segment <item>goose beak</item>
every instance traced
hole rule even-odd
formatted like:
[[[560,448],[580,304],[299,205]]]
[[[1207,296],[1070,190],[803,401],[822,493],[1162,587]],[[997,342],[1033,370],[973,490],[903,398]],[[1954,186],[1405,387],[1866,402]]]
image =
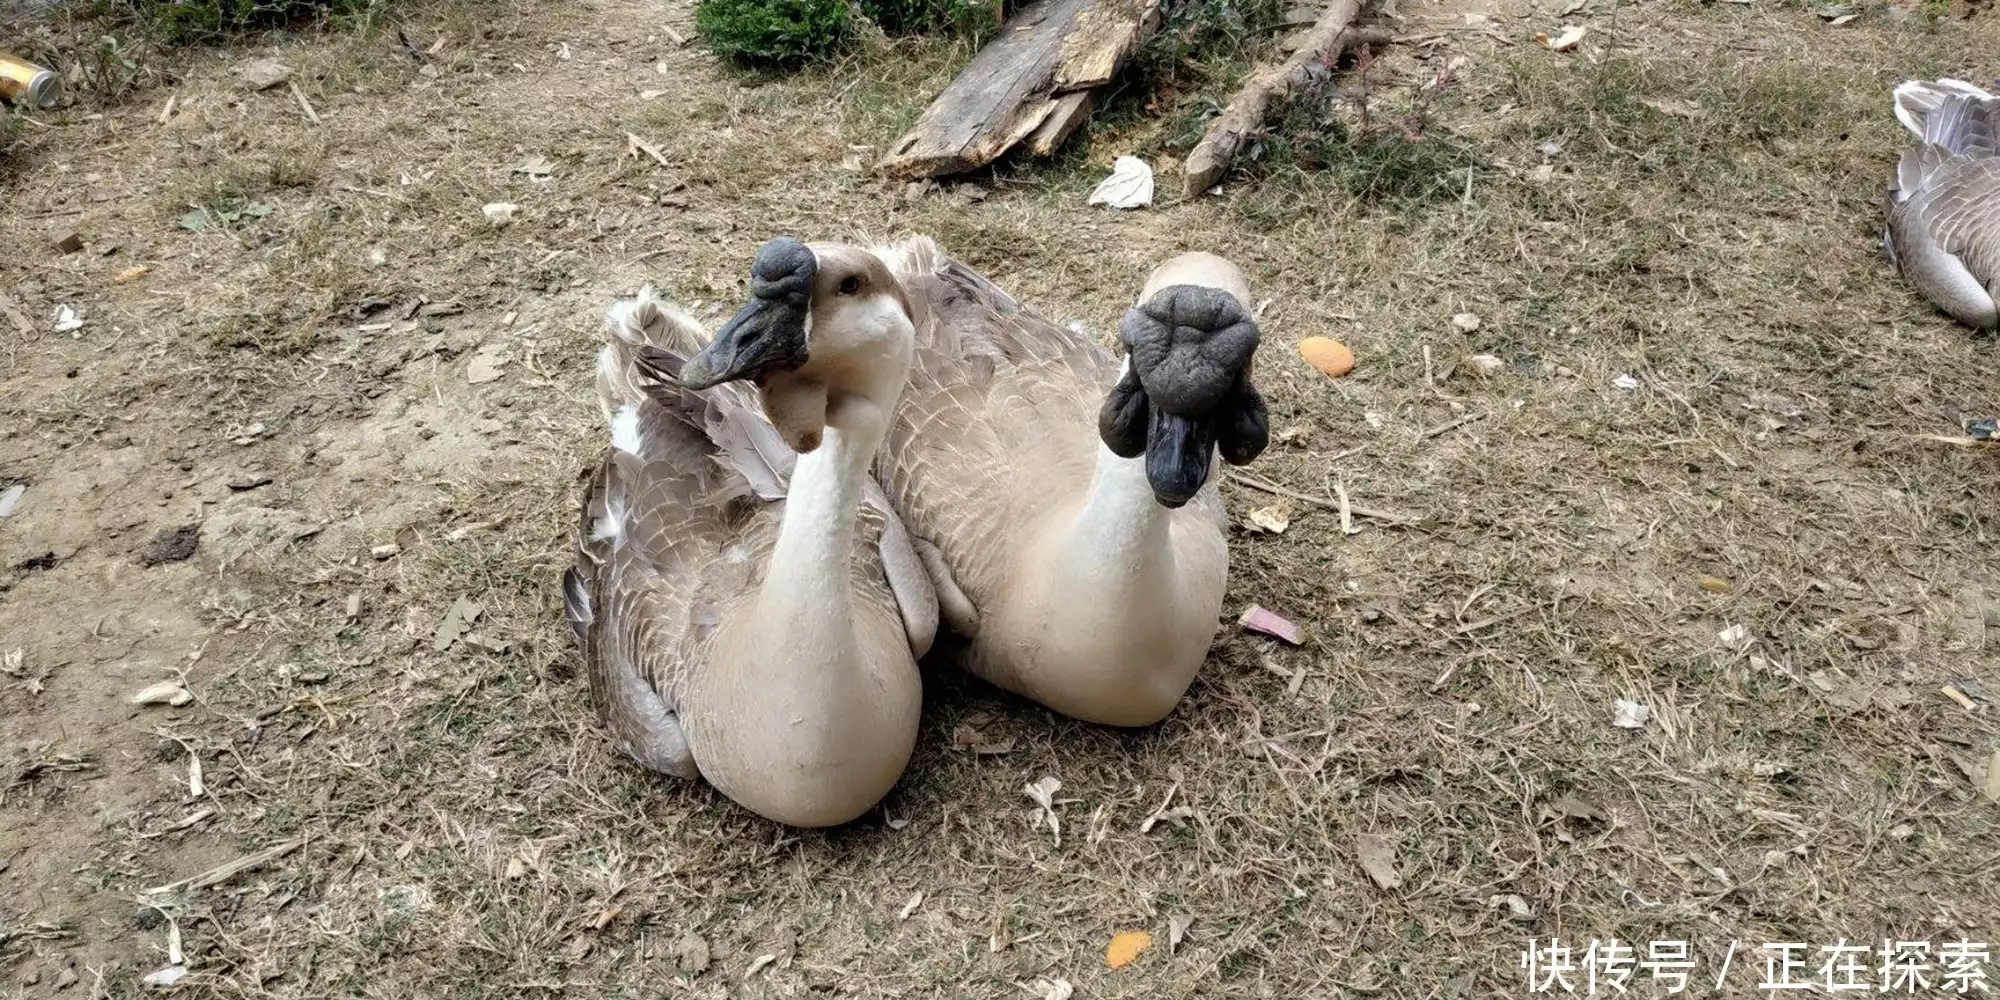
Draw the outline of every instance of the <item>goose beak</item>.
[[[1214,423],[1208,418],[1186,418],[1153,407],[1147,439],[1146,456],[1146,473],[1157,502],[1170,510],[1182,507],[1197,495],[1208,479],[1215,455]]]
[[[1128,369],[1106,401],[1099,418],[1100,437],[1114,453],[1130,458],[1144,452],[1147,476],[1157,501],[1168,509],[1183,507],[1206,486],[1217,456],[1234,465],[1248,464],[1268,443],[1268,410],[1250,380],[1251,361],[1261,336],[1253,320],[1230,292],[1203,286],[1173,284],[1127,313],[1120,335],[1130,350]]]
[[[811,289],[817,270],[817,259],[810,249],[793,238],[780,236],[764,243],[751,266],[751,296],[707,346],[684,365],[679,377],[683,385],[698,391],[728,381],[751,379],[759,381],[779,371],[796,370],[807,363]]]
[[[805,310],[784,301],[754,297],[744,304],[706,347],[684,364],[678,379],[690,389],[704,389],[726,382],[747,379],[760,380],[776,372],[801,367],[806,361]]]

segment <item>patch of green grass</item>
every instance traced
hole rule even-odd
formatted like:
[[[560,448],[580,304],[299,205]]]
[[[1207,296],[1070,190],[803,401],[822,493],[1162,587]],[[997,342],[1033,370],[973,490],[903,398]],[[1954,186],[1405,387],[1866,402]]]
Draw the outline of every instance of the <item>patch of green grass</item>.
[[[832,56],[851,31],[849,4],[844,0],[699,0],[696,9],[697,26],[712,52],[746,63],[791,66],[824,59]]]
[[[366,14],[379,8],[382,0],[133,0],[131,7],[157,26],[165,40],[172,42],[199,42],[243,32],[295,27],[328,19]]]
[[[942,33],[980,39],[996,31],[1007,10],[1006,0],[860,0],[859,6],[862,13],[889,34],[897,36]]]

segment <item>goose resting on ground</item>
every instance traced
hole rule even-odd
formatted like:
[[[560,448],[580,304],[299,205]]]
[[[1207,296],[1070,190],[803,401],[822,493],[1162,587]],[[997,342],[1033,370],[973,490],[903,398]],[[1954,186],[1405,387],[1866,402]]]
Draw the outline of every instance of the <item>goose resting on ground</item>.
[[[1248,379],[1257,338],[1242,274],[1213,254],[1185,254],[1157,268],[1120,332],[1130,354],[1124,365],[1091,339],[1046,320],[924,238],[873,251],[896,282],[916,333],[916,363],[878,460],[878,474],[932,572],[943,621],[968,640],[965,665],[977,676],[1079,719],[1113,725],[1147,726],[1170,714],[1205,659],[1218,626],[1227,573],[1223,507],[1212,479],[1218,454],[1239,465],[1256,457],[1268,440],[1264,406]],[[831,333],[816,321],[811,338]]]
[[[598,370],[599,391],[613,439],[588,491],[576,565],[564,575],[565,610],[580,643],[597,712],[620,747],[650,769],[706,781],[759,815],[795,826],[830,826],[851,820],[876,804],[903,772],[914,746],[921,696],[916,660],[930,646],[937,619],[935,597],[906,534],[868,470],[907,375],[914,336],[893,280],[875,257],[831,248],[815,253],[793,240],[767,243],[753,265],[754,298],[704,349],[694,321],[646,292],[612,310]],[[807,327],[815,333],[790,353],[759,349]],[[760,416],[743,379],[756,379],[775,428]],[[795,457],[785,441],[811,450]]]
[[[1975,329],[2000,329],[2000,221],[2000,98],[1963,81],[1943,79],[1934,82],[1908,81],[1894,89],[1895,116],[1920,140],[1900,157],[1886,204],[1885,247],[1901,273],[1938,308]]]

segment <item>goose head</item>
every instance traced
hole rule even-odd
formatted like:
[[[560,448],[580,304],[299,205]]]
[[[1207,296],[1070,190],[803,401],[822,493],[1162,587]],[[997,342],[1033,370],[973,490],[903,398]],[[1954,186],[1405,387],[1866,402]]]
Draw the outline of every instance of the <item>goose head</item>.
[[[1128,350],[1125,368],[1100,410],[1099,434],[1109,450],[1127,459],[1145,455],[1147,477],[1157,502],[1170,509],[1186,505],[1207,482],[1216,453],[1233,465],[1247,464],[1263,451],[1268,441],[1268,417],[1264,402],[1251,383],[1251,362],[1261,336],[1240,295],[1227,286],[1241,286],[1241,279],[1227,263],[1213,257],[1216,266],[1226,268],[1227,278],[1211,283],[1197,281],[1169,284],[1154,290],[1124,316],[1119,337]]]
[[[860,420],[885,421],[907,376],[916,337],[908,295],[881,259],[862,250],[835,244],[806,244],[789,237],[777,237],[762,245],[751,266],[750,296],[707,346],[684,365],[678,378],[686,387],[701,389],[729,381],[750,380],[757,384],[767,416],[794,450],[807,453],[818,447],[825,426]]]

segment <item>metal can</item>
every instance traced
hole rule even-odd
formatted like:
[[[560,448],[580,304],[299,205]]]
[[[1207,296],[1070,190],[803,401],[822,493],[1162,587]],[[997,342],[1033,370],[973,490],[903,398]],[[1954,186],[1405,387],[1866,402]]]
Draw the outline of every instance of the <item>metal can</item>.
[[[62,79],[56,72],[34,64],[4,51],[0,51],[0,101],[28,106],[44,110],[54,107],[62,97]]]

